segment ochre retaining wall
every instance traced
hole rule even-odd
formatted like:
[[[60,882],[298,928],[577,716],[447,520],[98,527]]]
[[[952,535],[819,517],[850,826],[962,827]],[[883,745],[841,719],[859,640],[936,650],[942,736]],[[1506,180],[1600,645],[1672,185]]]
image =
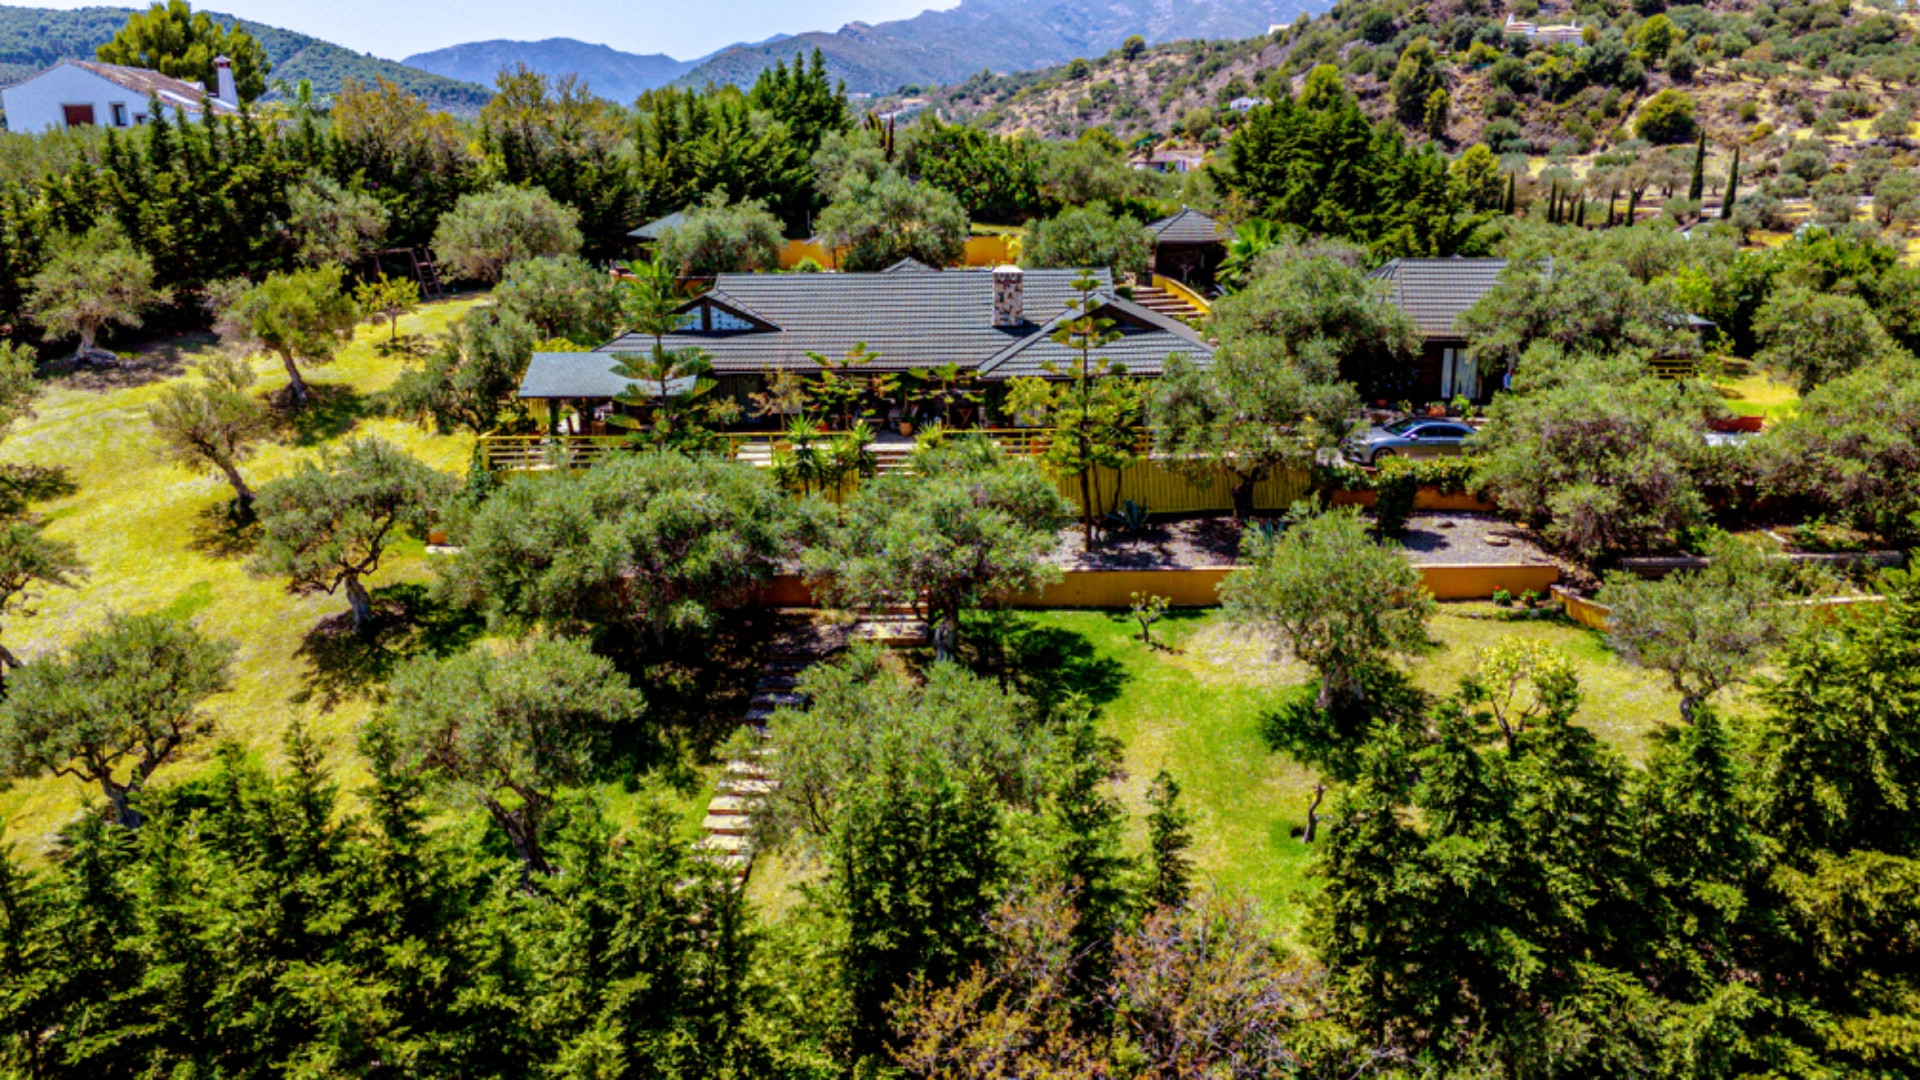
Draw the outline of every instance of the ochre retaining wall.
[[[1442,493],[1438,488],[1424,487],[1418,490],[1415,497],[1414,510],[1421,511],[1463,513],[1498,513],[1498,507],[1468,493]],[[1337,491],[1330,494],[1327,501],[1331,506],[1355,506],[1371,509],[1377,502],[1377,494],[1370,491]]]
[[[1009,607],[1032,609],[1081,608],[1128,609],[1135,593],[1165,596],[1177,607],[1202,607],[1219,605],[1218,588],[1232,567],[1205,567],[1188,569],[1094,570],[1065,571],[1061,580],[1036,591],[1016,594],[1005,601]],[[1488,599],[1502,589],[1516,596],[1529,591],[1546,594],[1558,579],[1558,568],[1548,565],[1493,564],[1453,564],[1418,566],[1426,589],[1438,600]],[[813,596],[804,579],[796,575],[779,575],[753,596],[751,603],[763,606],[806,608],[815,606]]]
[[[1552,591],[1562,602],[1565,612],[1572,621],[1603,633],[1607,631],[1611,607],[1556,586]],[[1815,609],[1816,618],[1831,619],[1866,605],[1877,605],[1885,602],[1884,596],[1843,597],[1804,602]]]

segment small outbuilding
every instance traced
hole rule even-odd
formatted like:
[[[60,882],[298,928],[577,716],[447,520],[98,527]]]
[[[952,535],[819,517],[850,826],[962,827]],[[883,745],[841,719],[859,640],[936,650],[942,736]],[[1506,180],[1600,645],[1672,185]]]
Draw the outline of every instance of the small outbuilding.
[[[1176,214],[1150,223],[1147,228],[1154,238],[1154,248],[1150,265],[1154,272],[1200,290],[1210,289],[1214,284],[1217,271],[1227,254],[1233,233],[1213,218],[1188,206]]]

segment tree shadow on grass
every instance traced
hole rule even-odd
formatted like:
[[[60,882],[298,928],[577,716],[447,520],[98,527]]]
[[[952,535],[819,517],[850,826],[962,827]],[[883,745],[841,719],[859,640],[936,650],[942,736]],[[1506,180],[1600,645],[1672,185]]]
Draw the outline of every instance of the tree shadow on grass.
[[[0,465],[0,516],[17,516],[33,504],[72,495],[79,490],[79,485],[73,479],[70,471],[63,466],[29,465]]]
[[[230,498],[217,501],[197,512],[190,529],[187,545],[189,549],[211,557],[223,559],[240,558],[250,555],[258,542],[261,530],[257,517],[240,517],[235,500]]]
[[[1049,712],[1075,694],[1096,708],[1116,700],[1129,676],[1120,662],[1098,655],[1092,643],[1083,635],[1060,627],[1047,625],[1025,614],[1011,611],[991,611],[970,615],[964,621],[960,653],[974,670],[1000,678],[1002,683],[1030,698],[1042,709]]]
[[[668,646],[628,639],[606,639],[597,644],[645,695],[646,711],[640,721],[614,739],[606,758],[606,775],[621,778],[631,789],[645,773],[675,784],[694,782],[693,766],[713,761],[744,721],[779,617],[763,610],[741,609],[727,612],[709,635],[678,637]]]
[[[371,590],[376,619],[363,634],[355,631],[350,613],[344,610],[323,620],[309,631],[296,654],[308,662],[309,670],[293,701],[316,704],[322,711],[330,711],[344,701],[363,695],[388,681],[398,664],[420,655],[444,656],[468,647],[484,633],[485,621],[478,613],[440,603],[422,583],[402,583]]]
[[[102,393],[138,387],[185,374],[187,367],[186,350],[200,351],[216,345],[218,340],[213,334],[201,332],[180,335],[139,347],[119,357],[118,361],[79,361],[69,355],[45,363],[41,370],[45,378],[66,388],[95,393]]]
[[[293,446],[308,447],[337,439],[351,432],[363,418],[373,412],[370,400],[347,385],[308,383],[310,401],[303,407],[292,406],[290,393],[282,392],[278,397],[280,408],[276,422],[282,439]]]

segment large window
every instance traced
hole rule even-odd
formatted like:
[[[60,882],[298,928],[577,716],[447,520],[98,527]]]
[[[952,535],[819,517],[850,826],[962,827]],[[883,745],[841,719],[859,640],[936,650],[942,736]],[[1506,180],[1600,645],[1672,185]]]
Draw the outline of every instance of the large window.
[[[88,126],[95,124],[94,106],[90,104],[68,104],[62,106],[64,121],[67,127]]]

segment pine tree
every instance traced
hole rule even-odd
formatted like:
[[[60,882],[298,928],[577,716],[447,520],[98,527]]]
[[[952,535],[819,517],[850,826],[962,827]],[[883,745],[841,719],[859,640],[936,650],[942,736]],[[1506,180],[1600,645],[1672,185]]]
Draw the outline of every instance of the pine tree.
[[[1704,164],[1706,153],[1706,134],[1703,128],[1698,137],[1687,197],[1690,202],[1698,203],[1702,199],[1704,187]]]
[[[1149,870],[1143,899],[1150,908],[1174,907],[1185,903],[1189,895],[1192,866],[1188,852],[1192,845],[1191,816],[1179,803],[1180,786],[1167,771],[1162,770],[1154,779],[1149,791],[1148,844]]]
[[[1734,151],[1721,213],[1721,220],[1730,220],[1735,206],[1738,191],[1740,154],[1737,145]]]

